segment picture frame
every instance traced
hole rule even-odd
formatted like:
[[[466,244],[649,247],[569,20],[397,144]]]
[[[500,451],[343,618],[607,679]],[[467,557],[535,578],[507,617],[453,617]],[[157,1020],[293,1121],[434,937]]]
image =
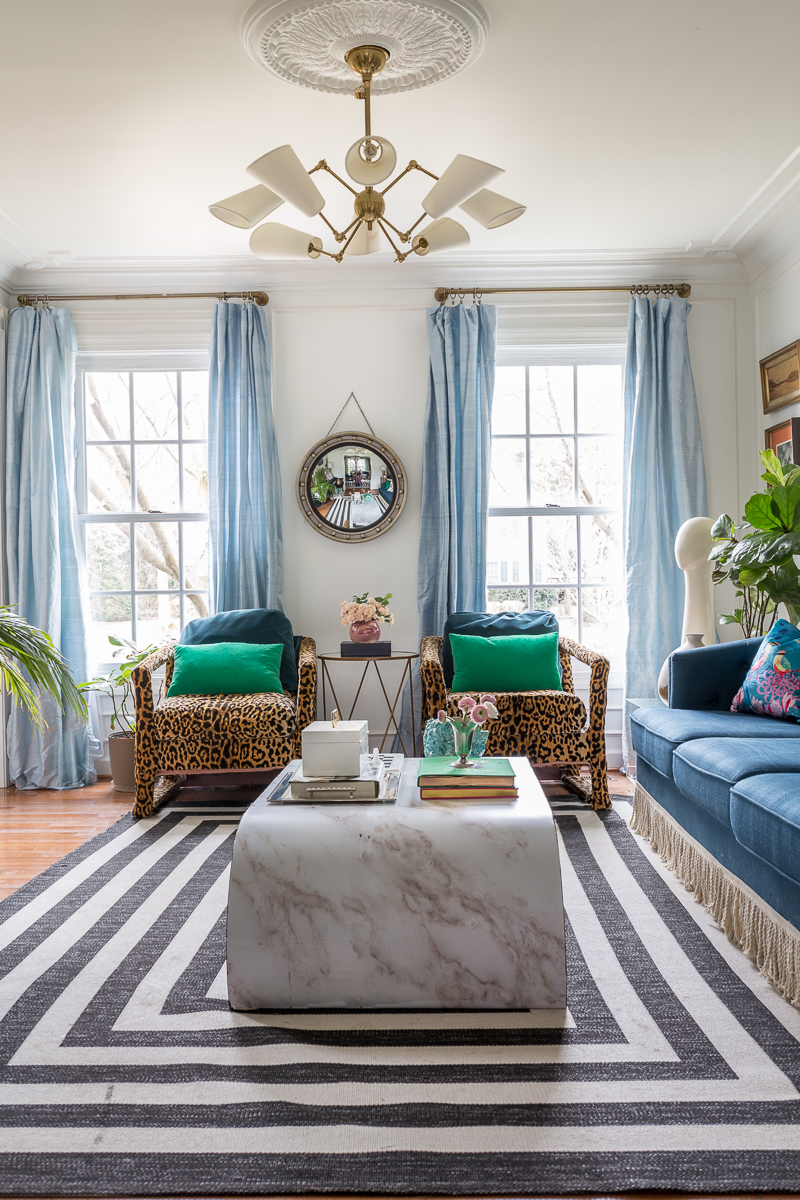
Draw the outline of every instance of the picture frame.
[[[800,340],[786,346],[759,362],[760,370],[763,412],[769,413],[800,400]]]
[[[765,448],[774,452],[785,469],[789,463],[800,466],[800,418],[794,417],[785,420],[765,430]]]

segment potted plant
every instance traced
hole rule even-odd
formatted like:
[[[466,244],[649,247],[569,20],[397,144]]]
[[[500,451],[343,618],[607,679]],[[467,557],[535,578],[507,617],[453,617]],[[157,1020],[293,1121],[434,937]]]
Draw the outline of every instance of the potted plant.
[[[0,681],[8,690],[14,703],[20,706],[37,728],[46,728],[39,701],[38,693],[44,692],[53,698],[62,712],[69,711],[84,725],[88,719],[88,707],[82,690],[86,685],[76,683],[66,661],[47,633],[32,626],[14,611],[14,606],[0,606]]]
[[[106,676],[99,677],[86,684],[87,688],[108,695],[111,700],[112,712],[110,723],[109,754],[113,783],[116,790],[124,792],[135,792],[135,708],[132,675],[133,669],[159,647],[152,644],[142,649],[137,648],[133,642],[110,635],[108,640],[114,648],[113,657],[122,659]]]
[[[797,625],[800,614],[800,573],[793,557],[800,554],[800,467],[789,464],[785,470],[772,450],[759,454],[766,471],[760,476],[766,483],[765,491],[752,494],[745,507],[745,516],[738,529],[728,514],[721,515],[712,528],[711,535],[716,543],[709,557],[717,564],[712,576],[715,585],[729,578],[734,586],[736,599],[741,601],[732,614],[719,617],[720,624],[740,624],[745,638],[760,636],[769,631],[776,619],[778,606],[783,603],[790,621]]]

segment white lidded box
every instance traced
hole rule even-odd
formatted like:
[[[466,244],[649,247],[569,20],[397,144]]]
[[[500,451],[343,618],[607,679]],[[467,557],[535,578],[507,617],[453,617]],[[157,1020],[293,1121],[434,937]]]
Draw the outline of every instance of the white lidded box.
[[[368,754],[368,722],[364,720],[338,721],[335,725],[330,721],[314,721],[302,731],[302,771],[304,776],[320,778],[346,777],[358,777],[361,769],[361,756]]]

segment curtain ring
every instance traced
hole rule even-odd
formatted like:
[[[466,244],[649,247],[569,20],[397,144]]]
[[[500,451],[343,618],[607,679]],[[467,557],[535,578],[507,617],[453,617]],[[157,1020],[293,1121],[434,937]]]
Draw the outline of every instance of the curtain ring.
[[[458,291],[459,299],[459,303],[463,306],[465,298],[465,292],[463,288],[459,288]]]
[[[479,306],[481,305],[482,297],[482,293],[477,288],[473,288],[473,302]]]

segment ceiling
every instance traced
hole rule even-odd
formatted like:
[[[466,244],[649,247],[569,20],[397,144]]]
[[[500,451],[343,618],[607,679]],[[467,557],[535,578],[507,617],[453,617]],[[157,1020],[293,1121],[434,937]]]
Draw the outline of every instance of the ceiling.
[[[492,24],[487,49],[470,69],[430,88],[374,99],[373,130],[393,140],[400,164],[413,157],[438,175],[458,151],[493,162],[507,171],[493,187],[529,205],[526,216],[491,233],[465,218],[475,251],[527,255],[559,252],[675,248],[714,241],[710,254],[731,244],[741,252],[799,201],[800,156],[780,169],[800,145],[800,92],[788,49],[800,44],[800,3],[790,0],[482,0]],[[210,217],[207,204],[252,185],[244,166],[276,145],[289,141],[307,166],[325,156],[335,171],[361,130],[362,108],[353,99],[298,88],[271,76],[249,59],[237,28],[247,0],[25,0],[0,0],[0,66],[6,114],[0,143],[0,258],[12,267],[59,250],[73,260],[139,257],[226,259],[247,254],[247,235]],[[411,224],[429,182],[416,173],[393,192],[392,222]],[[335,224],[347,224],[349,205],[340,187],[328,177],[318,184],[329,199],[325,212]],[[315,232],[318,224],[285,207],[275,218]],[[787,59],[775,60],[777,45],[786,47]]]

